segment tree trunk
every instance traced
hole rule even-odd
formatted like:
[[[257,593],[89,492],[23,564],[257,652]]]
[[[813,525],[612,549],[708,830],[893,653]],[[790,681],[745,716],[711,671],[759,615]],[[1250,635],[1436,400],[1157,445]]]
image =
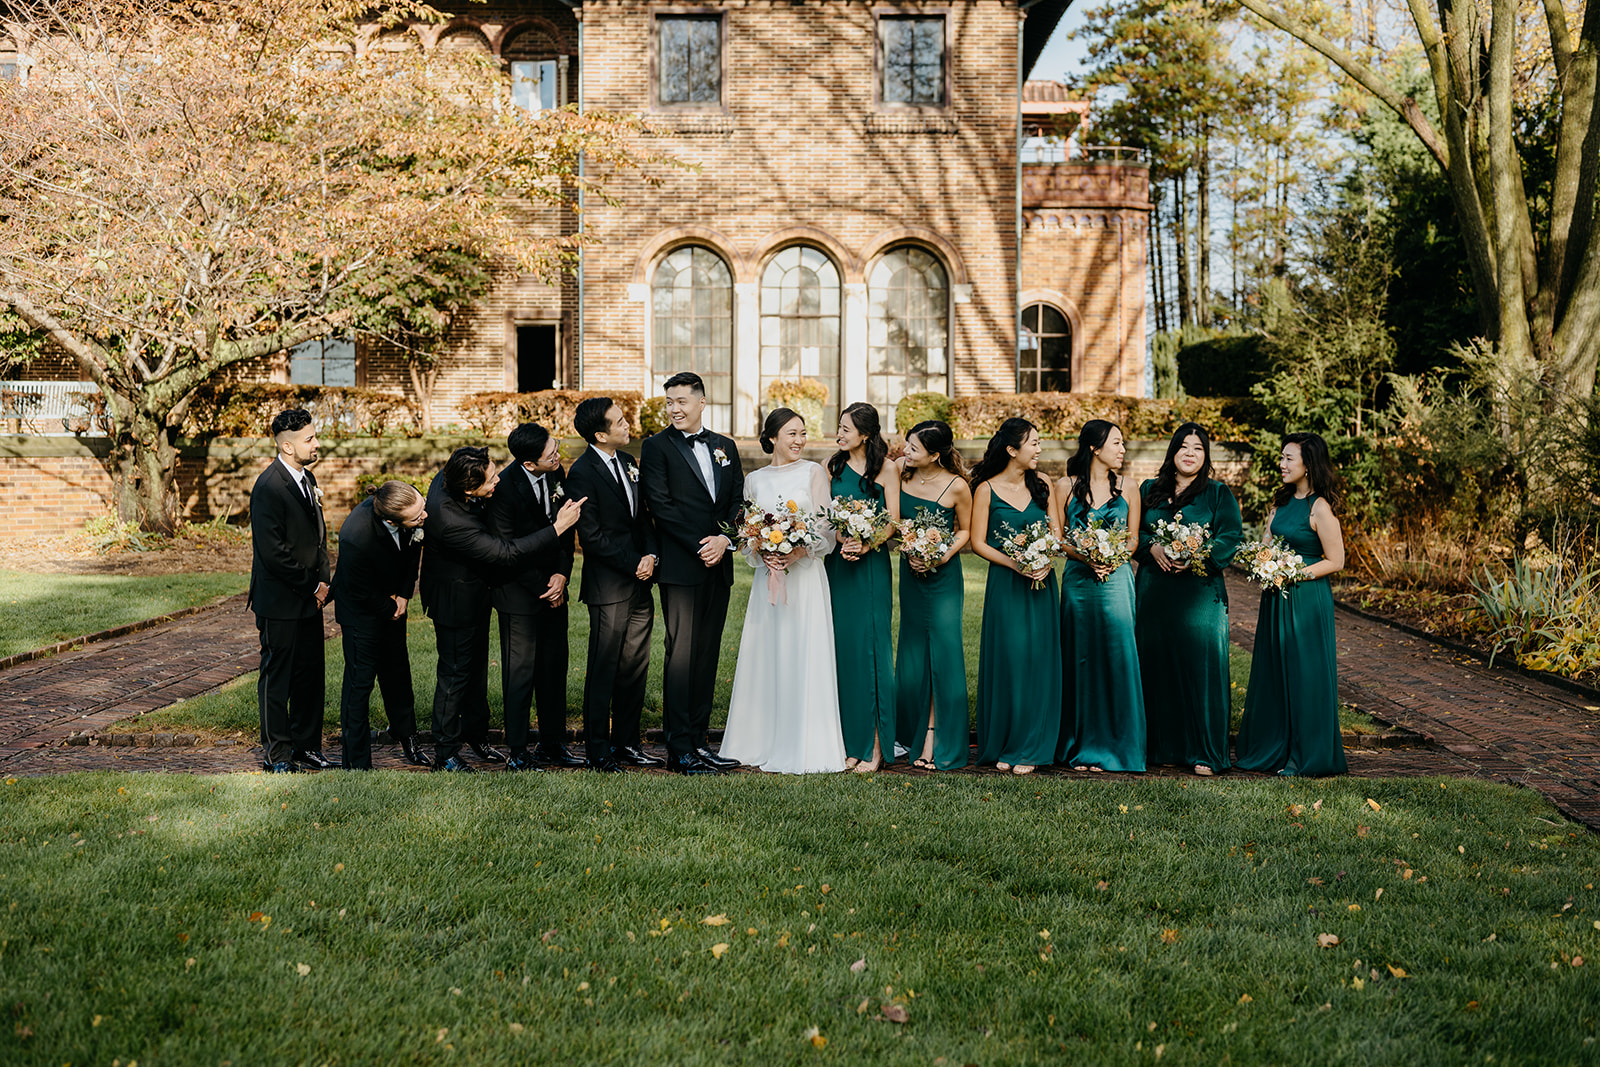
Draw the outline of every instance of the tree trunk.
[[[1165,281],[1165,259],[1162,243],[1164,238],[1161,223],[1161,201],[1158,192],[1151,214],[1150,241],[1155,268],[1152,277],[1157,332],[1164,332],[1168,330],[1169,315],[1166,303],[1167,297]]]
[[[1196,161],[1197,167],[1197,212],[1195,241],[1196,249],[1196,321],[1203,326],[1211,325],[1211,302],[1210,237],[1209,132],[1202,129],[1199,140]]]
[[[425,435],[433,431],[433,394],[438,371],[436,367],[422,368],[416,360],[410,360],[408,364],[408,370],[417,402],[420,428]]]
[[[1175,195],[1174,200],[1174,218],[1175,228],[1174,239],[1175,263],[1177,274],[1177,298],[1179,309],[1179,327],[1194,322],[1193,304],[1187,245],[1186,193],[1182,176],[1174,176]]]
[[[175,487],[177,452],[168,435],[166,414],[140,409],[134,410],[126,423],[119,420],[113,422],[113,447],[110,464],[119,519],[149,532],[170,535],[177,529],[179,518]]]

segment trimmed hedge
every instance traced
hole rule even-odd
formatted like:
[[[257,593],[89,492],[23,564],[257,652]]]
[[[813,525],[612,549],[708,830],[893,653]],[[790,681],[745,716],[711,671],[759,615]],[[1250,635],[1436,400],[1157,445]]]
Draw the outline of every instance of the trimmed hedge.
[[[460,414],[474,430],[482,434],[496,436],[507,434],[519,424],[527,422],[539,423],[558,437],[577,436],[572,423],[576,408],[582,401],[594,397],[610,397],[622,410],[632,424],[637,427],[642,396],[637,392],[613,390],[546,390],[532,393],[485,392],[470,395],[459,406]]]
[[[216,437],[263,437],[269,435],[271,421],[284,410],[302,407],[313,416],[319,437],[422,436],[416,413],[408,397],[360,388],[254,382],[208,384],[196,392],[186,409],[181,434],[194,440]]]
[[[950,423],[953,401],[945,394],[933,392],[917,392],[908,394],[901,399],[896,409],[896,431],[903,436],[918,424],[924,421],[935,420]]]
[[[1167,437],[1187,420],[1204,425],[1216,441],[1243,441],[1251,439],[1254,401],[1237,398],[1188,397],[1181,399],[1148,399],[1116,395],[1044,392],[1020,394],[988,394],[951,400],[949,421],[957,439],[988,440],[1007,417],[1020,416],[1036,424],[1043,439],[1075,440],[1085,422],[1102,418],[1117,423],[1130,439],[1147,440]]]

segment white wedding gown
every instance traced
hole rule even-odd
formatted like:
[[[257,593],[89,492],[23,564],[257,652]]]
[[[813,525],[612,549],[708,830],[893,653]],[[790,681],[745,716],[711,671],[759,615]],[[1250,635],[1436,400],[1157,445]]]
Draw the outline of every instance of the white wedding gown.
[[[839,713],[830,591],[821,557],[835,545],[834,533],[824,525],[825,544],[789,566],[785,580],[787,603],[769,604],[767,570],[758,557],[745,557],[756,568],[740,644],[721,755],[770,772],[797,774],[843,771],[846,757]],[[828,477],[820,465],[805,460],[752,472],[745,481],[745,497],[776,513],[792,499],[804,511],[819,510],[830,498]]]

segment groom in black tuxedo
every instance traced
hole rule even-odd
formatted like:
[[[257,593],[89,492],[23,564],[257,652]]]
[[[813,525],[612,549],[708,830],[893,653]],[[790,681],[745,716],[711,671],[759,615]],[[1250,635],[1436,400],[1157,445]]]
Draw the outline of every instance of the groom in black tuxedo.
[[[616,772],[627,766],[661,766],[663,761],[640,748],[640,720],[647,679],[654,614],[651,586],[660,551],[646,504],[636,462],[620,448],[631,441],[627,415],[608,397],[592,397],[581,402],[574,413],[574,427],[589,445],[573,463],[567,477],[568,492],[588,499],[577,527],[584,558],[580,599],[587,605],[591,622],[583,706],[587,762],[595,771]]]
[[[250,507],[253,557],[248,604],[256,616],[261,648],[258,699],[264,770],[285,774],[303,767],[334,767],[321,751],[325,693],[325,659],[322,609],[330,595],[330,565],[320,491],[309,468],[318,459],[319,445],[311,415],[300,408],[280,413],[270,425],[278,454],[253,485]]]
[[[721,644],[733,578],[733,542],[721,529],[735,524],[743,502],[743,473],[734,441],[702,427],[707,401],[703,380],[693,372],[680,372],[663,383],[671,426],[644,440],[641,451],[642,486],[659,535],[660,563],[654,574],[660,587],[665,630],[664,720],[670,770],[688,774],[716,774],[738,766],[736,761],[724,760],[705,747]]]

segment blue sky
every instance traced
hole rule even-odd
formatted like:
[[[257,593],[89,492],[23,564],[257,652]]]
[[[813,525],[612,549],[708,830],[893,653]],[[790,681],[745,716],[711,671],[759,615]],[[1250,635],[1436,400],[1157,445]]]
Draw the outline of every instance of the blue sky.
[[[1067,75],[1079,73],[1084,54],[1084,42],[1067,40],[1067,34],[1082,24],[1084,14],[1096,4],[1099,0],[1077,0],[1063,16],[1029,77],[1039,80],[1064,80]]]

